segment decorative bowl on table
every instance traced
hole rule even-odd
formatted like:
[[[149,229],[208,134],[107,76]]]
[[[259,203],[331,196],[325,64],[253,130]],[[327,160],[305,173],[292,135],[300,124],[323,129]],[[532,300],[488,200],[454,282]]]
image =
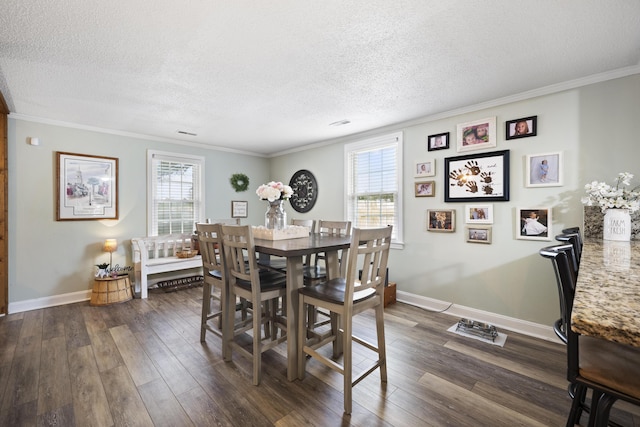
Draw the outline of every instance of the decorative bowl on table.
[[[190,258],[195,256],[198,254],[198,250],[190,249],[185,249],[187,250],[180,251],[175,253],[176,257],[181,258]]]

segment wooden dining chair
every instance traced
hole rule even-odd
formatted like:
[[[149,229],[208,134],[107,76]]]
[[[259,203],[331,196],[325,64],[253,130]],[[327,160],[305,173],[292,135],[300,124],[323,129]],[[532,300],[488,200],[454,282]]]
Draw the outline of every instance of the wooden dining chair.
[[[370,229],[354,228],[348,253],[346,275],[342,277],[299,289],[299,311],[297,331],[298,349],[298,377],[303,380],[306,369],[306,354],[316,359],[344,376],[344,412],[349,415],[352,410],[352,387],[360,382],[365,377],[379,368],[382,383],[387,381],[387,373],[383,311],[384,289],[389,251],[391,242],[392,226],[382,228]],[[312,307],[323,308],[330,311],[334,319],[339,319],[339,325],[333,325],[331,336],[319,338],[314,335],[309,339],[307,329],[312,326],[305,315],[305,309]],[[353,335],[353,317],[366,309],[374,309],[377,345]],[[375,363],[353,379],[353,360],[352,349],[353,341],[377,353]],[[318,349],[330,343],[340,346],[344,352],[341,364],[322,354]]]
[[[199,244],[199,248],[203,265],[203,297],[201,321],[201,330],[200,341],[205,343],[207,330],[222,338],[222,325],[223,309],[227,292],[227,279],[224,269],[223,254],[219,252],[221,239],[221,234],[220,224],[198,223],[196,226],[196,232]],[[219,310],[212,310],[212,300],[218,300],[219,306]],[[218,323],[217,327],[213,327],[208,322],[214,319],[218,319]],[[218,297],[212,290],[216,289],[220,292]]]
[[[640,366],[637,362],[640,358],[640,348],[575,333],[571,328],[571,313],[576,284],[570,257],[567,250],[550,247],[540,250],[540,255],[551,260],[559,286],[565,299],[567,348],[567,378],[574,390],[572,404],[566,425],[572,427],[579,422],[582,413],[585,409],[590,411],[589,426],[607,426],[611,406],[620,399],[640,406]],[[587,390],[592,390],[591,407],[585,405]]]
[[[235,310],[229,310],[225,312],[226,318],[223,324],[223,332],[225,339],[223,345],[227,347],[225,361],[231,361],[234,350],[253,362],[253,385],[259,385],[261,378],[261,354],[286,340],[286,323],[278,310],[280,306],[279,299],[286,295],[286,275],[272,270],[260,269],[257,263],[253,234],[250,226],[235,226],[221,225],[222,241],[227,269],[229,276],[229,300],[234,302],[236,297],[245,298],[252,307],[251,316],[239,324],[235,323]],[[250,351],[241,343],[241,336],[250,336],[252,344]],[[278,331],[282,332],[279,337]]]

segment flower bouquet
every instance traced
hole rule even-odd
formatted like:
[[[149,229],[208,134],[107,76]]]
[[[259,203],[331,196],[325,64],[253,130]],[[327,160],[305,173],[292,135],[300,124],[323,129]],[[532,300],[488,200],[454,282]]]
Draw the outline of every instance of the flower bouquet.
[[[256,191],[256,193],[260,199],[265,200],[272,202],[276,200],[289,199],[293,195],[293,191],[291,187],[280,182],[271,181],[269,183],[260,185]]]
[[[631,179],[633,178],[633,174],[625,172],[619,173],[614,187],[603,182],[594,181],[585,185],[587,196],[582,198],[582,203],[587,206],[599,206],[604,213],[608,209],[628,209],[630,213],[637,212],[640,208],[640,192],[637,191],[640,186],[636,186],[630,190],[623,186],[630,186]]]

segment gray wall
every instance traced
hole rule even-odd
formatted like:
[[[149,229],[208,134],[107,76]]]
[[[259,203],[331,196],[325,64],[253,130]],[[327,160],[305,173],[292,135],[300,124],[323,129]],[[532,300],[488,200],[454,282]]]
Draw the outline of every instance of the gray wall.
[[[619,171],[628,171],[640,176],[637,160],[639,153],[634,126],[640,115],[640,75],[623,78],[448,118],[400,128],[404,133],[404,249],[391,251],[390,276],[401,291],[541,324],[551,324],[559,315],[556,287],[550,266],[537,255],[537,250],[553,242],[516,240],[514,224],[516,208],[553,207],[553,234],[566,226],[581,225],[583,184],[594,179],[611,181]],[[120,245],[113,262],[131,265],[129,238],[146,234],[146,149],[153,149],[206,156],[206,216],[211,217],[228,217],[231,200],[249,200],[249,217],[244,223],[261,224],[266,206],[254,193],[256,186],[271,179],[285,181],[298,169],[311,169],[319,183],[319,201],[310,213],[302,215],[288,207],[289,218],[300,217],[339,219],[344,216],[343,145],[362,138],[352,138],[269,159],[18,120],[9,118],[9,228],[9,300],[14,302],[90,289],[95,264],[109,258],[100,250],[103,240],[109,237],[118,238]],[[461,204],[443,202],[443,158],[457,155],[454,144],[456,124],[489,116],[497,116],[498,144],[496,150],[511,149],[511,201],[494,203],[493,244],[487,245],[465,243]],[[55,151],[61,151],[118,157],[120,161],[120,221],[55,221]],[[564,154],[564,186],[527,189],[524,185],[524,156],[562,150]],[[416,161],[430,158],[436,161],[436,197],[416,199],[413,195],[413,169]],[[457,209],[456,233],[435,233],[425,231],[426,210],[435,208]],[[506,141],[504,135],[504,121],[532,115],[538,115],[538,137]],[[450,131],[453,145],[447,150],[427,152],[426,135]],[[251,178],[250,190],[235,194],[228,182],[229,175],[241,171]],[[30,136],[39,136],[42,145],[33,148],[27,142]]]

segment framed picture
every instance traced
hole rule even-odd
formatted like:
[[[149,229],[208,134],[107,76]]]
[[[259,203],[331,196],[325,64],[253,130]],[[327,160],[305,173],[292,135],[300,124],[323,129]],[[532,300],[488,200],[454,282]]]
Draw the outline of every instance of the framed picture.
[[[415,192],[415,197],[431,197],[435,196],[435,181],[426,181],[422,182],[417,182],[414,184]]]
[[[432,151],[445,149],[449,149],[449,140],[450,136],[449,131],[445,133],[436,134],[432,135],[429,135],[427,139],[427,145],[428,151]]]
[[[248,214],[248,201],[232,201],[231,204],[231,217],[234,218],[247,218]]]
[[[462,152],[482,149],[496,147],[497,143],[496,120],[496,116],[457,125],[457,152]]]
[[[465,229],[466,241],[470,243],[479,243],[490,244],[492,240],[492,226],[467,226]]]
[[[429,160],[423,161],[416,163],[415,173],[415,177],[435,176],[435,160]]]
[[[465,222],[472,224],[493,224],[493,205],[489,204],[473,204],[471,205],[465,205]]]
[[[505,134],[507,140],[529,137],[537,135],[537,116],[528,117],[507,121],[506,124]]]
[[[118,219],[118,158],[60,152],[56,152],[57,157],[56,168],[57,195],[56,202],[56,220],[60,221],[69,220],[87,220]]]
[[[427,231],[450,232],[455,232],[455,210],[427,210]]]
[[[527,187],[540,187],[563,186],[562,152],[553,152],[551,153],[535,154],[526,156],[525,179],[525,183]]]
[[[486,153],[445,158],[445,202],[476,202],[509,201],[509,150],[505,150]]]
[[[516,208],[516,235],[518,239],[533,240],[552,240],[550,236],[552,236],[552,210],[548,207],[544,207],[540,208]]]

